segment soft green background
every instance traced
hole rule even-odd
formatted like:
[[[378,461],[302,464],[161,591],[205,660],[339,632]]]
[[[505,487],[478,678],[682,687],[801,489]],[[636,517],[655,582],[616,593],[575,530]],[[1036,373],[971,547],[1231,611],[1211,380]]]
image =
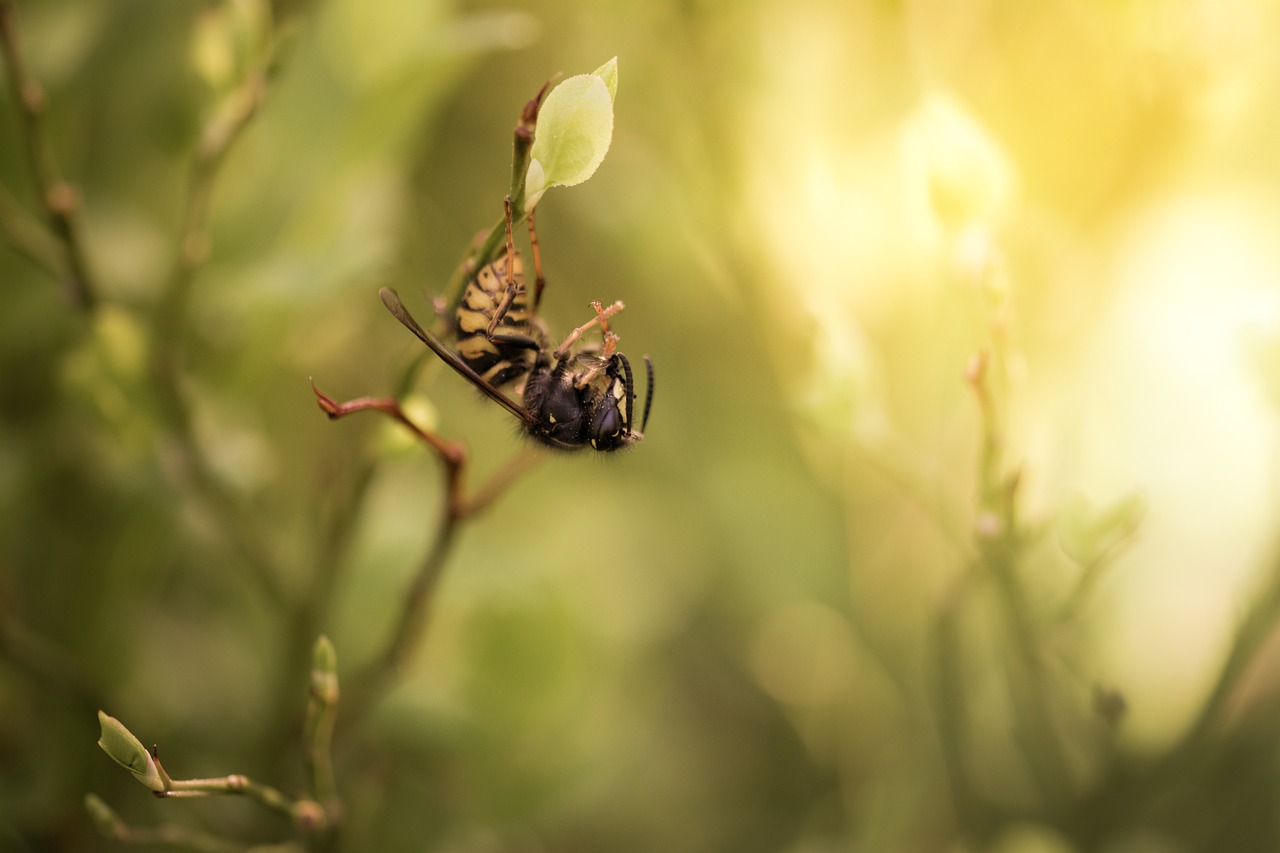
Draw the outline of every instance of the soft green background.
[[[1280,678],[1272,651],[1276,372],[1280,335],[1280,10],[1269,0],[560,0],[519,5],[435,0],[338,0],[276,4],[290,43],[260,111],[219,171],[182,349],[198,439],[239,520],[235,531],[193,491],[162,428],[146,368],[150,311],[173,262],[187,163],[218,98],[227,34],[202,12],[251,8],[164,0],[18,2],[29,72],[46,87],[51,149],[83,199],[82,229],[104,302],[91,316],[65,303],[50,272],[4,246],[0,263],[0,848],[110,849],[83,817],[83,795],[94,791],[137,826],[171,821],[255,843],[292,838],[284,822],[236,800],[156,801],[96,748],[98,707],[123,720],[177,777],[244,772],[293,792],[303,785],[298,730],[312,627],[330,635],[346,672],[382,647],[442,497],[437,460],[370,414],[330,424],[315,407],[308,379],[339,399],[389,392],[420,346],[379,304],[377,288],[391,284],[422,317],[474,236],[500,216],[518,111],[550,75],[583,73],[619,56],[615,135],[602,169],[584,186],[550,190],[539,207],[549,325],[563,331],[586,319],[589,299],[627,302],[615,325],[627,354],[654,358],[659,390],[645,442],[620,458],[554,457],[465,529],[439,591],[427,640],[393,693],[337,744],[347,850],[532,851],[1211,851],[1280,849]],[[992,531],[979,463],[984,427],[964,372],[976,352],[989,352],[1007,472],[1019,469],[1021,603],[1012,609],[974,547],[974,529]],[[511,419],[437,364],[418,382],[438,430],[469,445],[477,475],[496,469],[516,446]],[[298,615],[270,603],[235,540],[250,536],[292,600],[305,598],[339,523],[354,523],[330,606]],[[36,210],[19,117],[7,84],[0,110],[0,183],[20,208]],[[1141,528],[1069,613],[1084,555],[1113,544],[1106,509],[1142,506]],[[1038,766],[1039,706],[1066,772],[1046,789]],[[378,460],[368,497],[354,512],[342,504],[361,465]],[[1114,725],[1093,709],[1095,690],[1122,694],[1128,712]]]

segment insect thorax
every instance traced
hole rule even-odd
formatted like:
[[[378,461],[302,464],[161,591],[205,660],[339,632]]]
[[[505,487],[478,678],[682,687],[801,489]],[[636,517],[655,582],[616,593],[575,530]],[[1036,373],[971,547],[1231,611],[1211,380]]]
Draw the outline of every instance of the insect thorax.
[[[524,402],[536,420],[527,427],[528,433],[539,442],[558,449],[574,450],[586,447],[607,451],[619,449],[631,443],[629,389],[615,360],[606,361],[593,356],[581,354],[555,367],[543,355],[534,367],[524,390]]]

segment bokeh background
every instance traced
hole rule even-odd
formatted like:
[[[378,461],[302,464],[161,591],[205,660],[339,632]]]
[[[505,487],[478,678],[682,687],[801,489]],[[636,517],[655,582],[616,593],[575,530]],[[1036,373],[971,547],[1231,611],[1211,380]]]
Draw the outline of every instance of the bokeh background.
[[[316,408],[308,379],[338,399],[389,393],[422,349],[381,307],[376,290],[391,284],[422,317],[476,234],[496,222],[509,179],[512,129],[523,103],[554,73],[581,74],[619,57],[613,148],[592,181],[547,193],[538,210],[552,329],[579,324],[590,299],[623,299],[622,350],[654,358],[659,388],[645,443],[619,458],[552,457],[464,528],[438,589],[426,638],[389,694],[337,739],[338,785],[348,812],[338,849],[464,851],[1246,851],[1280,849],[1280,764],[1275,413],[1280,367],[1280,8],[1268,0],[562,0],[513,4],[432,0],[17,2],[27,72],[45,88],[47,150],[81,199],[77,222],[100,301],[89,309],[64,297],[58,242],[42,224],[23,121],[7,75],[0,118],[0,376],[0,848],[114,850],[84,816],[84,794],[96,793],[134,826],[175,823],[250,844],[297,840],[287,823],[238,800],[156,801],[96,748],[98,707],[121,719],[181,777],[243,772],[293,793],[304,789],[299,727],[311,640],[327,633],[346,674],[385,645],[443,499],[438,459],[371,413],[330,424]],[[470,449],[473,483],[502,467],[518,445],[510,418],[437,364],[423,365],[412,411]],[[257,110],[210,172],[207,229],[183,240],[191,166],[270,45],[276,59]],[[186,425],[148,364],[167,336],[176,352]],[[182,324],[162,321],[166,281],[189,282]]]

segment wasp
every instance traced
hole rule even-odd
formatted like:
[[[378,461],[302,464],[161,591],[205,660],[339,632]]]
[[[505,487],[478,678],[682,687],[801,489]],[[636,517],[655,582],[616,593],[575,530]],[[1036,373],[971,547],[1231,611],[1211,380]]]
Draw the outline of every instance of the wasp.
[[[505,202],[506,253],[483,267],[468,281],[450,321],[457,346],[451,349],[439,337],[421,327],[405,308],[394,290],[383,288],[379,296],[392,314],[451,368],[518,419],[524,431],[538,443],[561,450],[592,449],[609,452],[624,448],[642,439],[653,398],[654,374],[652,363],[645,357],[648,380],[644,409],[639,429],[634,429],[635,381],[629,359],[617,350],[618,336],[609,328],[608,319],[625,307],[618,301],[607,307],[598,302],[591,303],[595,316],[571,332],[554,350],[538,310],[545,285],[533,214],[529,214],[530,244],[534,260],[535,281],[532,293],[526,285],[522,258],[514,246],[511,202]],[[601,346],[575,348],[585,333],[598,325],[602,332]]]

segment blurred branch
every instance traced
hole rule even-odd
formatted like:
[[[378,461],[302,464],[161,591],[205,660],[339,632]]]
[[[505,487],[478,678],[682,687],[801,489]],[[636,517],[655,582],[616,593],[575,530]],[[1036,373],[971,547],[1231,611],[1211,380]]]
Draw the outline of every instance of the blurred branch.
[[[1062,809],[1071,794],[1070,775],[1066,755],[1054,724],[1047,675],[1041,657],[1041,643],[1031,617],[1032,607],[1017,570],[1024,552],[1023,535],[1017,513],[1017,499],[1020,474],[1016,469],[1006,474],[1003,429],[990,382],[988,353],[981,352],[971,360],[965,375],[979,405],[983,431],[980,461],[980,493],[976,535],[982,569],[995,584],[1002,617],[1010,637],[1011,655],[1007,672],[1011,698],[1021,728],[1019,734],[1029,768],[1051,811]]]
[[[62,276],[64,265],[57,242],[39,222],[21,206],[5,188],[0,185],[0,229],[14,248],[38,266],[55,276]]]
[[[1226,659],[1208,696],[1191,726],[1177,746],[1168,753],[1162,763],[1162,767],[1170,767],[1194,760],[1215,737],[1222,734],[1221,729],[1227,706],[1245,674],[1249,671],[1280,624],[1280,559],[1271,568],[1262,588],[1254,598],[1238,626]]]
[[[1137,498],[1128,498],[1111,507],[1086,535],[1089,539],[1087,552],[1080,554],[1067,552],[1080,566],[1080,576],[1057,617],[1061,621],[1069,621],[1079,616],[1091,598],[1094,590],[1106,571],[1124,552],[1136,537],[1145,509],[1144,502]]]
[[[57,168],[45,131],[43,117],[46,102],[43,88],[28,76],[22,49],[16,8],[11,0],[0,0],[0,48],[3,52],[8,77],[19,112],[34,185],[47,224],[61,245],[61,256],[56,268],[64,275],[68,295],[73,304],[90,312],[97,304],[96,287],[90,274],[78,222],[81,198],[75,188],[63,180]],[[30,234],[12,230],[10,217],[5,216],[6,229],[19,245],[28,246]]]
[[[215,473],[195,434],[191,404],[185,384],[182,361],[186,335],[190,295],[198,270],[208,257],[210,244],[207,227],[211,199],[220,169],[233,144],[240,138],[264,100],[273,51],[269,42],[237,87],[228,94],[201,133],[190,169],[185,202],[182,209],[173,265],[153,314],[151,376],[164,422],[178,449],[184,474],[214,514],[270,600],[280,605],[285,598],[260,527]]]
[[[307,763],[313,796],[329,816],[331,823],[336,823],[341,810],[332,758],[332,741],[340,692],[337,671],[336,651],[328,638],[322,636],[316,641],[313,650],[310,693],[304,726],[304,739],[307,749]]]
[[[962,606],[974,579],[973,573],[966,571],[955,583],[946,596],[934,620],[932,638],[934,642],[936,722],[948,789],[956,819],[965,837],[972,843],[983,847],[995,824],[991,807],[980,795],[973,779],[965,751],[965,736],[970,722],[963,666],[964,652],[959,622]]]
[[[543,456],[537,449],[528,446],[523,449],[468,498],[464,490],[467,455],[464,447],[420,427],[407,416],[394,398],[361,397],[341,404],[313,386],[320,408],[333,420],[362,411],[375,411],[391,417],[417,435],[444,463],[443,473],[446,498],[443,503],[434,538],[405,595],[400,617],[384,651],[351,678],[352,688],[349,692],[347,720],[357,719],[387,686],[412,655],[427,627],[430,604],[462,522],[478,514],[488,507],[517,479],[533,467]]]
[[[200,853],[242,853],[247,846],[210,834],[196,831],[172,824],[141,828],[129,825],[99,797],[90,793],[85,799],[85,807],[98,831],[108,839],[128,844],[162,845],[185,848]]]
[[[18,668],[35,679],[46,682],[65,692],[86,708],[93,709],[99,705],[100,688],[95,679],[81,665],[80,661],[43,637],[39,636],[22,624],[5,602],[0,602],[0,654],[12,661]]]

